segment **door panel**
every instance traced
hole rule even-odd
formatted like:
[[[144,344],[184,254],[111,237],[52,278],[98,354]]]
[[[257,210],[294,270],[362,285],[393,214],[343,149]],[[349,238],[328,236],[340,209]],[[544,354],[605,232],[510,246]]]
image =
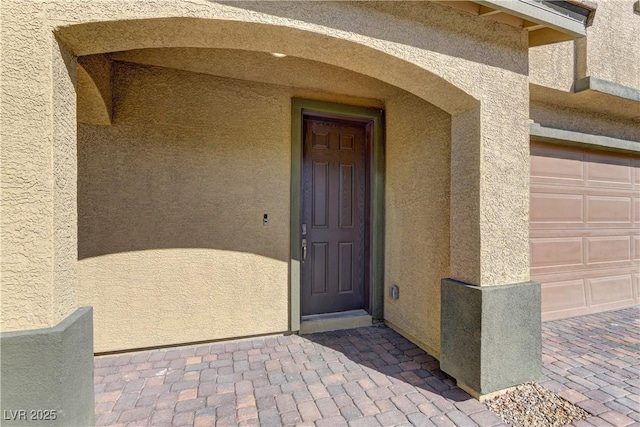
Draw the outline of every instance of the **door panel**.
[[[311,252],[311,295],[327,294],[327,276],[328,266],[327,264],[328,258],[327,254],[328,250],[328,242],[313,242]]]
[[[339,242],[339,266],[338,271],[339,275],[338,280],[339,285],[338,290],[340,293],[353,291],[353,266],[354,262],[353,255],[353,243],[349,242]]]
[[[366,167],[367,143],[366,124],[342,120],[306,116],[304,120],[302,188],[303,192],[302,209],[302,237],[306,242],[306,254],[302,263],[301,309],[303,315],[327,313],[365,308],[365,210],[367,203]]]
[[[313,222],[312,220],[313,227],[321,227],[326,228],[329,214],[329,164],[326,162],[312,162],[313,167],[312,176],[313,183],[311,191],[313,195]]]

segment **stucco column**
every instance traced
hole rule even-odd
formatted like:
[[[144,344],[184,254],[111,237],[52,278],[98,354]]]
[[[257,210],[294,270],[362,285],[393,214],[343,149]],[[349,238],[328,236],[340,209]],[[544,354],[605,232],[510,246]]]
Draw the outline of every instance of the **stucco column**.
[[[459,115],[452,118],[451,199],[451,277],[478,286],[491,286],[526,281],[529,277],[528,218],[529,194],[529,155],[528,90],[518,94],[524,101],[506,99],[501,106],[497,100],[489,100]]]
[[[27,425],[40,417],[47,417],[51,425],[90,425],[93,421],[93,342],[91,309],[77,307],[76,155],[75,60],[60,48],[53,35],[51,24],[39,14],[11,4],[4,4],[1,10],[2,64],[2,103],[0,107],[0,118],[2,122],[2,162],[1,166],[2,212],[0,227],[2,258],[0,273],[2,277],[1,359],[3,425]]]
[[[493,96],[482,99],[477,106],[452,118],[451,201],[451,277],[442,281],[441,298],[441,368],[456,378],[458,385],[474,395],[481,397],[524,382],[538,379],[541,373],[541,345],[540,288],[538,283],[529,282],[529,245],[528,241],[529,171],[528,96],[526,79],[511,76],[511,82],[518,83],[491,90],[491,83],[487,83],[487,91]]]
[[[481,136],[480,105],[457,116],[452,117],[451,148],[450,242],[450,271],[451,277],[466,282],[481,285],[481,225],[479,220],[480,216],[480,168]]]

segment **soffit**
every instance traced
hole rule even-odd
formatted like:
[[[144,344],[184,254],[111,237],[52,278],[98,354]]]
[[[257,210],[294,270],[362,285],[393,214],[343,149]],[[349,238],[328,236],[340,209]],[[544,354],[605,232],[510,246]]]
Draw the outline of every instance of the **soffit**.
[[[584,37],[586,33],[586,27],[590,25],[595,11],[595,3],[588,0],[553,1],[541,0],[514,0],[508,1],[496,0],[448,1],[444,0],[437,3],[464,11],[471,14],[519,28],[529,32],[529,47],[554,43]]]
[[[276,57],[268,53],[229,49],[185,48],[151,48],[109,53],[109,60],[152,66],[169,68],[248,81],[252,81],[290,87],[318,90],[372,99],[386,99],[394,93],[395,88],[379,80],[349,70],[318,62],[289,56]]]

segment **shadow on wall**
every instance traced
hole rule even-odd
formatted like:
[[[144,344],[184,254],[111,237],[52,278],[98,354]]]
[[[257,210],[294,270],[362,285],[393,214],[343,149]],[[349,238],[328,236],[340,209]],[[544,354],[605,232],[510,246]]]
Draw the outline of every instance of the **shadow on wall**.
[[[284,261],[286,256],[278,242],[288,238],[288,228],[284,229],[281,225],[290,223],[282,208],[275,206],[260,193],[261,189],[243,174],[242,149],[238,149],[237,159],[214,157],[201,145],[193,143],[173,144],[165,139],[118,128],[91,128],[80,125],[80,157],[78,165],[78,256],[79,260],[106,254],[153,249],[182,248],[210,248],[254,253]],[[120,145],[105,144],[105,135],[118,140]],[[263,211],[269,215],[270,226],[262,225]],[[275,231],[285,236],[276,236]]]
[[[78,125],[78,260],[108,254],[155,249],[182,248],[207,248],[252,253],[283,261],[288,260],[289,240],[289,109],[273,108],[279,104],[288,105],[289,100],[273,88],[235,81],[223,82],[217,78],[152,68],[127,67],[116,72],[118,82],[114,87],[114,98],[119,104],[113,126]],[[269,217],[269,225],[262,225],[265,212]]]
[[[79,125],[78,197],[78,260],[107,254],[154,249],[183,248],[211,248],[252,253],[285,261],[285,256],[279,243],[284,239],[288,240],[289,230],[280,225],[289,223],[288,213],[265,198],[257,187],[242,174],[242,167],[233,159],[225,159],[226,167],[220,164],[222,159],[211,156],[204,147],[196,144],[173,144],[161,138],[140,134],[115,127],[95,128]],[[105,144],[105,136],[119,140],[120,145]],[[263,213],[269,214],[269,225],[263,226]],[[239,148],[238,158],[244,156]],[[285,236],[275,236],[275,231]]]

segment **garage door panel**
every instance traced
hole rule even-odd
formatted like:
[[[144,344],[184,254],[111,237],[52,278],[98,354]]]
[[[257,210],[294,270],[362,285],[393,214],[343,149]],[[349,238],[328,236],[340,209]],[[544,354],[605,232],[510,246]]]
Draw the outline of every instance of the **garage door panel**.
[[[559,156],[552,150],[545,148],[540,148],[535,150],[535,154],[531,159],[531,182],[549,183],[576,184],[582,185],[584,180],[584,174],[583,153],[578,151],[572,152],[567,152]]]
[[[570,194],[551,194],[539,193],[531,196],[532,201],[531,204],[530,219],[531,223],[578,224],[584,223],[584,198],[582,195]]]
[[[609,224],[618,224],[631,226],[632,220],[632,202],[631,197],[619,197],[597,196],[586,196],[587,223],[597,223],[602,225]]]
[[[530,237],[540,238],[573,237],[595,237],[618,236],[640,236],[640,228],[635,232],[630,233],[629,228],[613,227],[601,228],[584,226],[582,229],[569,228],[557,229],[541,227],[539,228],[532,228],[530,231]]]
[[[583,240],[581,237],[567,238],[560,237],[558,238],[530,238],[531,254],[531,267],[561,267],[578,266],[583,264]]]
[[[612,236],[610,237],[591,237],[587,238],[586,257],[586,261],[588,265],[593,265],[605,263],[623,262],[630,261],[632,257],[631,250],[632,252],[631,240],[629,236]]]
[[[530,152],[532,157],[542,157],[574,160],[578,160],[582,163],[586,154],[585,151],[578,147],[572,147],[566,146],[560,151],[558,151],[558,146],[556,145],[542,143],[532,142],[530,146]]]
[[[631,158],[612,157],[606,155],[588,154],[585,159],[586,173],[586,177],[589,186],[598,186],[617,187],[630,188],[633,183],[633,171],[631,167]]]
[[[617,262],[601,263],[574,265],[544,266],[532,267],[530,271],[532,279],[543,284],[550,280],[550,276],[559,275],[565,273],[567,278],[583,278],[593,273],[595,267],[602,267],[599,269],[611,270],[606,274],[618,274],[622,272],[631,272],[639,268],[636,261],[615,261]]]
[[[572,309],[580,308],[587,305],[584,280],[580,279],[578,280],[573,280],[553,282],[546,283],[541,293],[542,312],[547,312]]]
[[[627,275],[611,276],[589,279],[586,280],[591,297],[591,304],[595,306],[607,303],[628,301],[632,303],[634,298],[632,274]]]
[[[542,316],[545,321],[630,306],[640,301],[640,157],[616,153],[599,152],[547,144],[532,143],[531,176],[530,244],[531,256],[531,277],[542,284]]]
[[[627,307],[640,303],[640,286],[638,282],[640,278],[640,273],[636,273],[640,267],[637,263],[634,267],[576,271],[537,275],[532,274],[533,279],[542,283],[541,295],[542,299],[542,317],[543,321],[559,319]],[[623,298],[607,302],[602,300],[594,302],[589,280],[599,285],[598,293],[607,283],[602,279],[614,276],[632,277],[633,285],[633,298],[623,297],[626,293],[622,292]],[[582,294],[576,293],[582,288]],[[554,289],[557,285],[562,289]],[[584,285],[580,288],[579,283]],[[610,288],[607,292],[611,292]]]

